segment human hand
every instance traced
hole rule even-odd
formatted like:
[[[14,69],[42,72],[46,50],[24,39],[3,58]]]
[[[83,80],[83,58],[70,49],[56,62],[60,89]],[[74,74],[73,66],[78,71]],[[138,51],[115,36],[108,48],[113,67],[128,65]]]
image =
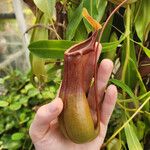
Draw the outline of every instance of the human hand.
[[[110,84],[106,90],[107,83],[110,77],[113,67],[113,62],[107,59],[103,59],[101,63],[98,70],[97,80],[99,97],[100,97],[99,102],[100,104],[101,102],[100,113],[100,132],[98,136],[92,141],[88,143],[80,144],[73,143],[71,140],[65,138],[61,132],[59,128],[59,125],[57,119],[63,108],[63,104],[61,99],[57,98],[50,103],[43,106],[39,108],[31,125],[29,131],[29,133],[36,150],[99,150],[103,143],[106,133],[109,120],[115,106],[116,101],[117,97],[117,90],[115,86]],[[89,100],[89,103],[92,110],[96,106]],[[91,94],[89,95],[93,96],[93,93],[91,89]],[[103,98],[103,94],[104,96],[104,101]]]

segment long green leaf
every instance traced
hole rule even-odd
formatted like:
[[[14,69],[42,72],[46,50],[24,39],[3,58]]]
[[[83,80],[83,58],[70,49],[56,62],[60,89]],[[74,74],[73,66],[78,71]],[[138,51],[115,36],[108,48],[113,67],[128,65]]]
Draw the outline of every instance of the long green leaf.
[[[137,123],[137,129],[136,127],[137,131],[137,136],[139,140],[142,140],[144,136],[145,133],[146,123],[142,122],[144,121],[138,120]]]
[[[140,86],[140,95],[146,93],[147,91],[147,90],[144,84],[141,76],[133,60],[130,58],[129,61],[132,65],[132,66],[136,73],[136,76],[139,82]],[[144,109],[148,111],[149,111],[149,103],[150,105],[149,101],[145,106]]]
[[[104,43],[100,43],[102,44],[102,51],[103,53],[115,50],[116,48],[117,47],[118,47],[120,42],[118,41],[114,42]]]
[[[135,96],[131,89],[129,88],[131,87],[129,87],[121,81],[120,81],[116,79],[110,79],[109,81],[113,83],[121,88],[122,88],[122,91],[123,89],[126,93],[127,91],[127,93],[131,98],[135,98]]]
[[[107,42],[109,43],[105,42],[107,43],[101,43],[102,45],[102,53],[108,52],[111,51],[116,50],[116,49],[122,41],[126,38],[128,34],[123,34],[125,35],[122,35],[120,39],[118,41],[112,42]]]
[[[68,48],[78,42],[67,41],[65,40],[41,40],[43,41],[39,41],[31,43],[28,48],[29,48],[30,52],[34,54],[39,57],[43,58],[47,58],[62,59],[64,55],[64,51],[68,49]]]
[[[150,12],[150,0],[143,0],[139,1],[136,5],[137,5],[137,9],[139,9],[140,6],[140,10],[138,12],[137,17],[135,21],[135,27],[137,34],[141,41],[145,40],[144,39],[144,35],[148,26],[150,22],[150,14],[149,16]]]
[[[116,47],[112,49],[112,51],[107,52],[102,55],[104,57],[102,58],[107,58],[113,61],[116,55],[116,51],[118,46],[117,44]],[[115,32],[113,32],[110,38],[110,42],[114,42],[118,41],[117,36]]]
[[[135,88],[137,81],[136,73],[135,69],[132,68],[134,68],[132,64],[131,64],[129,60],[128,59],[127,70],[126,68],[125,78],[125,82],[131,89],[135,89]],[[138,64],[136,62],[135,46],[133,42],[131,40],[130,43],[130,58],[132,58],[132,60],[136,63],[134,64]],[[125,58],[126,60],[126,53],[127,43],[125,42],[124,44],[122,56],[123,56],[122,59],[123,59],[124,56],[124,60]],[[130,35],[130,38],[133,38],[132,32]],[[124,64],[123,62],[122,65]]]
[[[73,39],[73,40],[77,41],[81,41],[85,40],[88,36],[85,25],[84,24],[83,20],[82,20],[79,25],[77,29],[76,30],[75,35]]]
[[[114,16],[112,16],[109,22],[109,25],[107,25],[102,35],[101,41],[102,43],[105,42],[110,42],[110,38],[112,29],[113,19],[114,21]]]
[[[40,58],[34,55],[30,54],[31,67],[33,76],[34,74],[38,79],[38,80],[43,82],[44,81],[46,80],[46,73],[44,63],[45,65],[45,60],[42,58]],[[49,30],[45,29],[34,28],[32,33],[30,43],[35,42],[41,40],[48,40],[48,31]],[[48,25],[49,23],[49,18],[45,15],[39,10],[38,12],[37,10],[37,16],[35,24],[39,24]]]
[[[144,84],[141,76],[136,66],[136,65],[132,59],[131,58],[129,59],[132,64],[132,65],[134,68],[136,72],[138,80],[139,80],[141,90],[141,94],[143,94],[147,92],[146,88]]]
[[[56,0],[34,0],[34,2],[39,9],[49,18],[52,18],[53,14],[55,10],[55,6]]]
[[[78,8],[77,8],[72,16],[72,18],[68,24],[67,26],[66,33],[66,39],[68,40],[72,40],[75,35],[76,30],[79,25],[80,21],[81,22],[83,15],[82,17],[82,12],[83,4],[81,1],[81,3]]]
[[[100,22],[104,15],[106,7],[107,7],[108,1],[106,0],[98,0],[97,2],[97,6],[98,14],[95,16],[96,20]]]
[[[32,42],[28,47],[31,53],[41,58],[48,58],[63,59],[64,51],[66,50],[73,45],[79,43],[76,41],[60,40],[38,40],[40,41]],[[102,45],[102,53],[109,52],[109,51],[113,51],[119,44],[123,39],[123,37],[121,40],[114,42],[105,43],[101,43]]]
[[[125,127],[125,132],[128,146],[129,150],[143,150],[143,149],[138,139],[132,126],[128,123]]]

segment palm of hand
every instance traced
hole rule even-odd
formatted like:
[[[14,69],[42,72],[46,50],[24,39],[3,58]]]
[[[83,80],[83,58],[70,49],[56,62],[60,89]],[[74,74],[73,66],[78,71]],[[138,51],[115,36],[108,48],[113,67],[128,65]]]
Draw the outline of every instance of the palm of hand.
[[[36,142],[35,143],[35,148],[41,150],[59,150],[99,150],[101,145],[102,145],[104,139],[104,135],[98,135],[97,138],[92,141],[88,143],[82,144],[78,144],[74,143],[68,139],[67,139],[64,137],[59,129],[58,123],[56,120],[54,124],[53,122],[50,126],[50,128],[44,136],[43,138]],[[101,125],[101,131],[105,130],[104,126]],[[100,132],[103,133],[105,132]]]

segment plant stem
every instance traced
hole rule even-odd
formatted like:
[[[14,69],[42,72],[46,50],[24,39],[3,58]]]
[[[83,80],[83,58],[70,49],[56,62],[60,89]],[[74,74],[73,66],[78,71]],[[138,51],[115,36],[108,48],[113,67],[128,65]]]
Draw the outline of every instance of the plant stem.
[[[132,109],[125,107],[121,104],[118,102],[117,103],[124,111],[125,109],[125,113],[126,111],[131,112],[135,112],[137,109],[132,108],[134,109]],[[139,113],[144,113],[144,111],[139,111]]]
[[[100,34],[98,41],[98,43],[100,43],[103,33],[108,23],[111,18],[115,13],[117,11],[119,11],[117,10],[129,0],[125,0],[117,6],[112,12],[107,19],[102,28]]]
[[[126,42],[126,52],[125,59],[122,72],[122,76],[121,80],[122,80],[124,84],[125,82],[125,78],[128,64],[130,56],[130,34],[126,34],[129,33],[130,33],[130,22],[131,22],[130,18],[131,14],[130,5],[127,5],[126,14],[126,32],[125,30],[126,33],[125,34],[127,35]]]
[[[137,100],[138,101],[143,100],[145,97],[150,96],[150,91],[142,95],[141,95],[135,99]],[[116,100],[120,102],[118,103],[125,103],[123,102],[128,103],[134,102],[133,101],[134,99],[132,98],[128,99],[120,99]]]

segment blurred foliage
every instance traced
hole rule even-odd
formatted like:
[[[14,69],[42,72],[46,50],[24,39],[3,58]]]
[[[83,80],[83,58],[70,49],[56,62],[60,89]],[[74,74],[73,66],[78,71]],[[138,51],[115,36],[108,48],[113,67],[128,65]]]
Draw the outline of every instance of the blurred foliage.
[[[55,81],[53,81],[49,82],[49,85],[44,87],[41,92],[40,90],[39,90],[30,83],[29,75],[21,73],[20,71],[16,70],[3,78],[0,78],[0,86],[3,87],[3,91],[1,88],[0,105],[0,117],[1,115],[0,124],[0,149],[10,149],[8,150],[20,149],[24,150],[25,149],[33,149],[33,146],[28,133],[29,127],[31,123],[35,113],[39,106],[40,106],[51,101],[51,100],[55,98],[56,93],[57,89],[59,86],[60,78],[56,76]]]

